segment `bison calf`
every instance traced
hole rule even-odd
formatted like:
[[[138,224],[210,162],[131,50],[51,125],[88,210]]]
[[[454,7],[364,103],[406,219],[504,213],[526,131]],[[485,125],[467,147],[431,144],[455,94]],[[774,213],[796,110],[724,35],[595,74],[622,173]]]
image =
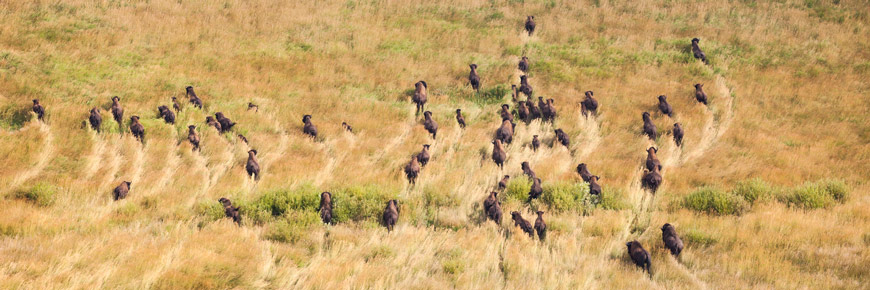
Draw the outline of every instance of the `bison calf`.
[[[476,70],[478,66],[475,64],[471,64],[470,67],[471,70],[468,78],[470,84],[475,91],[479,92],[480,84],[480,78]]]
[[[487,218],[494,221],[495,223],[500,225],[502,220],[502,211],[497,197],[498,193],[496,192],[491,192],[489,196],[484,200],[484,210]]]
[[[458,124],[460,128],[464,129],[466,126],[466,124],[464,116],[462,114],[461,109],[456,109],[456,119]]]
[[[312,116],[310,115],[304,115],[303,118],[303,122],[304,124],[303,129],[303,133],[310,136],[310,137],[315,138],[317,137],[317,131],[316,127],[311,121]]]
[[[538,137],[538,135],[533,135],[533,139],[531,142],[532,148],[534,152],[537,152],[541,144],[540,141]]]
[[[536,27],[535,16],[527,16],[527,19],[524,27],[526,31],[527,31],[529,36],[532,36],[534,32]]]
[[[527,98],[531,98],[533,93],[533,89],[532,88],[528,82],[528,77],[525,75],[521,75],[521,77],[520,92],[521,92],[526,95]]]
[[[537,218],[535,222],[534,228],[537,233],[539,240],[544,241],[546,237],[547,226],[543,218],[544,211],[537,211],[536,214],[537,214]]]
[[[210,126],[214,127],[219,133],[223,132],[222,127],[222,125],[216,120],[212,117],[211,116],[207,116],[206,119],[206,123]]]
[[[524,174],[527,176],[532,180],[536,178],[535,172],[530,168],[529,162],[525,161],[521,163],[521,168]]]
[[[144,143],[145,130],[143,125],[139,122],[139,117],[137,116],[132,116],[131,119],[130,131],[137,140],[143,143]]]
[[[418,114],[424,110],[424,106],[427,101],[427,86],[426,82],[421,80],[415,83],[415,91],[412,97],[412,101],[416,104],[416,114]]]
[[[260,167],[256,156],[258,151],[253,149],[248,151],[248,159],[246,163],[246,171],[249,177],[252,175],[256,181],[260,179]]]
[[[600,195],[602,191],[601,187],[598,183],[597,181],[600,180],[600,176],[591,176],[588,181],[589,185],[589,193],[592,195]]]
[[[682,128],[680,123],[674,123],[673,134],[674,139],[675,143],[678,147],[682,147],[682,141],[684,136],[684,132]]]
[[[342,122],[342,128],[344,128],[347,132],[352,133],[353,133],[353,129],[350,125],[345,122]]]
[[[89,121],[89,122],[93,130],[97,131],[99,133],[101,132],[101,128],[102,120],[100,109],[96,107],[94,107],[90,110]]]
[[[507,186],[510,179],[510,176],[508,175],[504,175],[504,177],[499,181],[498,186],[497,185],[499,191],[505,190]]]
[[[40,104],[38,99],[33,99],[32,111],[37,115],[38,120],[43,120],[44,115],[45,111],[44,107]]]
[[[524,73],[527,73],[529,68],[529,64],[528,57],[524,56],[523,55],[518,65],[518,69]]]
[[[651,140],[656,141],[657,131],[655,124],[652,121],[648,112],[644,112],[642,116],[643,116],[643,133],[647,135]]]
[[[115,188],[114,187],[113,194],[113,199],[117,201],[118,200],[126,198],[127,195],[131,187],[131,182],[129,181],[123,181],[122,183]]]
[[[427,111],[423,113],[425,119],[423,123],[425,129],[431,134],[432,134],[432,138],[435,139],[437,135],[438,125],[432,117],[432,113],[431,111]]]
[[[660,165],[655,167],[653,171],[644,170],[644,174],[642,178],[642,186],[648,189],[654,194],[663,182],[662,176],[660,171],[662,167]]]
[[[196,126],[192,125],[189,125],[188,139],[192,146],[193,146],[192,150],[195,151],[200,151],[200,139],[197,133],[196,132]]]
[[[418,161],[418,157],[419,156],[415,155],[411,157],[411,161],[406,166],[404,170],[405,173],[407,178],[408,179],[410,184],[414,185],[416,183],[416,179],[418,176],[421,168],[419,163]]]
[[[648,154],[645,165],[647,169],[651,171],[655,168],[661,166],[661,164],[658,158],[657,157],[657,148],[653,147],[649,147],[647,151]]]
[[[706,94],[703,90],[703,84],[698,83],[700,84],[695,84],[694,86],[696,90],[695,95],[697,101],[704,104],[705,106],[708,105],[708,98]]]
[[[420,163],[421,167],[425,167],[429,161],[430,157],[430,155],[429,151],[430,145],[429,144],[425,144],[422,149],[420,153],[417,155],[419,163]]]
[[[158,107],[159,114],[158,112],[159,117],[164,119],[165,122],[169,124],[175,124],[176,115],[167,107],[168,106],[162,105]]]
[[[225,215],[227,218],[231,218],[237,225],[241,226],[241,218],[239,212],[240,207],[234,207],[229,199],[223,197],[218,200],[221,203],[225,210]]]
[[[591,91],[586,91],[585,94],[585,98],[581,103],[581,111],[584,116],[588,117],[588,113],[590,112],[594,115],[597,115],[598,101],[594,98],[593,97],[593,92]]]
[[[123,108],[120,103],[120,98],[116,96],[112,97],[112,102],[111,111],[113,115],[114,119],[119,125],[120,126],[123,122],[124,109]]]
[[[399,214],[399,210],[398,205],[396,200],[391,200],[387,202],[387,203],[383,213],[382,219],[383,225],[389,230],[387,231],[392,231],[394,227],[397,222]]]
[[[492,157],[493,160],[499,168],[503,168],[504,163],[506,159],[506,153],[501,142],[501,140],[495,139],[497,140],[492,141],[493,146],[493,150]]]
[[[542,191],[541,180],[540,178],[534,178],[532,184],[530,188],[529,195],[527,202],[531,202],[534,198],[535,199],[539,198],[542,194],[543,190]]]
[[[330,192],[322,192],[321,197],[319,209],[321,218],[324,224],[332,224],[333,210],[332,196]]]
[[[524,232],[530,236],[532,238],[534,237],[534,233],[532,225],[528,221],[523,218],[519,212],[515,211],[514,210],[511,214],[514,222],[514,226],[519,226],[522,230]]]
[[[189,102],[194,105],[193,106],[198,108],[201,109],[203,108],[203,103],[201,99],[196,95],[192,86],[187,86],[186,89],[186,95],[188,96],[189,100]]]

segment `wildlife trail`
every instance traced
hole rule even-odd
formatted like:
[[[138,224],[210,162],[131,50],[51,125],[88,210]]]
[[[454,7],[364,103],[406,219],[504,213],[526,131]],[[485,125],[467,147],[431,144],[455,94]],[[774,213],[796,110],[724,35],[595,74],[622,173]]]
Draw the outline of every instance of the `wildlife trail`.
[[[37,126],[40,133],[43,137],[42,149],[38,153],[38,158],[36,164],[24,171],[19,173],[7,187],[4,192],[13,190],[27,181],[41,173],[45,168],[50,160],[54,157],[55,153],[54,138],[47,124],[40,121],[33,123]]]

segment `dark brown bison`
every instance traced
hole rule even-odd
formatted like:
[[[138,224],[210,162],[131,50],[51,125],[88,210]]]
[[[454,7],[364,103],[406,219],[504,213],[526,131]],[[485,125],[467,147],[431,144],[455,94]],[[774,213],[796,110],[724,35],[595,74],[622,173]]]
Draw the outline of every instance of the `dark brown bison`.
[[[158,107],[159,114],[157,115],[161,118],[163,118],[166,123],[171,124],[175,124],[175,120],[176,118],[174,112],[172,112],[167,106],[163,106],[163,105]]]
[[[192,146],[193,146],[192,150],[195,151],[200,151],[200,139],[197,133],[196,132],[196,126],[192,125],[189,125],[188,139]]]
[[[539,135],[533,135],[533,139],[531,143],[533,151],[536,152],[539,148],[541,144],[539,139],[538,136]]]
[[[682,128],[680,123],[674,123],[673,134],[674,139],[675,143],[678,147],[682,147],[682,141],[684,136],[684,132]]]
[[[131,119],[130,131],[137,140],[143,143],[144,143],[145,130],[143,125],[139,122],[139,116],[132,116]]]
[[[460,128],[464,129],[466,126],[465,120],[463,115],[462,114],[461,109],[456,109],[456,118],[457,122],[460,127]]]
[[[321,196],[319,209],[321,218],[324,224],[332,224],[333,210],[332,196],[330,192],[322,192]]]
[[[514,131],[515,124],[509,120],[503,120],[501,125],[497,131],[495,135],[496,139],[501,140],[505,144],[511,144]]]
[[[431,111],[427,111],[425,112],[424,113],[424,119],[423,124],[425,129],[431,134],[432,134],[432,138],[435,139],[437,135],[438,125],[436,121],[432,118],[432,114]]]
[[[570,146],[570,140],[568,135],[561,129],[558,129],[554,130],[556,138],[561,144],[567,148],[571,147]]]
[[[92,129],[98,132],[98,133],[101,132],[101,128],[102,120],[100,108],[94,107],[90,110],[89,121]]]
[[[246,144],[249,144],[249,142],[247,138],[243,135],[242,134],[238,134],[237,137]]]
[[[649,189],[654,194],[661,185],[663,181],[662,177],[661,172],[662,167],[660,165],[656,167],[652,171],[644,170],[644,174],[641,181],[643,187]]]
[[[303,129],[303,133],[313,138],[317,138],[317,130],[316,126],[311,122],[312,115],[304,115],[303,118],[303,122],[304,124]]]
[[[547,226],[543,218],[544,211],[537,211],[536,214],[537,214],[537,218],[535,222],[534,228],[537,233],[539,240],[544,241],[546,237]]]
[[[253,110],[258,113],[259,109],[258,105],[254,104],[251,101],[250,103],[249,101],[247,110]]]
[[[652,121],[648,112],[644,112],[642,116],[643,116],[643,133],[647,135],[651,140],[656,141],[657,131],[655,124]]]
[[[511,214],[514,222],[514,226],[519,226],[522,230],[524,232],[530,236],[532,238],[534,237],[534,233],[532,225],[528,221],[523,218],[519,212],[515,211],[514,210]]]
[[[651,265],[649,253],[645,250],[637,240],[626,243],[628,253],[633,262],[639,267],[646,271],[651,275],[650,268]]]
[[[120,103],[120,98],[116,96],[115,96],[113,97],[112,98],[112,102],[111,111],[113,115],[115,121],[120,125],[124,122],[123,121],[124,110]]]
[[[597,181],[600,180],[600,176],[591,176],[588,181],[589,185],[589,193],[592,195],[600,195],[602,191],[601,187],[598,183]]]
[[[498,190],[501,191],[505,189],[506,189],[507,186],[510,179],[510,176],[508,175],[504,175],[502,179],[499,181],[498,186]]]
[[[484,210],[487,218],[494,221],[495,223],[500,225],[502,220],[502,210],[500,204],[497,197],[498,193],[496,192],[491,192],[489,196],[484,200]]]
[[[670,117],[672,117],[673,113],[673,110],[671,106],[667,101],[667,97],[665,95],[661,95],[657,97],[659,101],[658,107],[662,113]]]
[[[236,123],[231,121],[230,119],[225,116],[222,112],[216,112],[215,115],[216,120],[221,124],[221,129],[222,129],[221,133],[231,131],[232,127],[236,125]]]
[[[661,163],[657,157],[657,148],[653,147],[649,147],[647,151],[648,155],[645,163],[647,170],[652,170],[657,167],[661,166]]]
[[[519,119],[528,122],[530,113],[525,101],[519,101],[517,106],[517,111]]]
[[[541,184],[541,179],[539,178],[534,178],[529,193],[528,202],[531,202],[531,200],[539,198],[542,194],[543,190]]]
[[[353,130],[351,126],[345,122],[342,122],[342,128],[346,130],[347,132],[352,133],[353,133]]]
[[[527,104],[529,110],[529,114],[527,122],[528,122],[535,119],[541,118],[541,113],[539,109],[540,108],[535,107],[534,103],[530,100],[526,100],[526,106]]]
[[[40,104],[38,99],[33,99],[32,111],[37,115],[38,120],[43,120],[44,115],[45,111],[44,107]]]
[[[421,151],[417,156],[418,158],[418,162],[420,163],[421,167],[425,167],[429,161],[430,157],[430,153],[429,151],[430,145],[428,144],[424,144]]]
[[[586,91],[585,94],[585,98],[581,103],[581,111],[584,116],[588,117],[588,113],[590,112],[594,115],[597,115],[598,101],[594,98],[593,97],[593,92],[591,91]]]
[[[671,254],[678,258],[684,246],[683,243],[677,234],[674,227],[671,224],[667,223],[661,227],[662,233],[662,239],[666,248],[670,250]]]
[[[412,101],[416,104],[416,114],[418,114],[424,110],[424,106],[427,101],[427,86],[426,82],[421,80],[415,83],[415,91],[412,97]]]
[[[478,66],[475,64],[471,64],[470,67],[471,70],[468,78],[470,84],[475,91],[479,91],[480,85],[480,78],[476,70]]]
[[[521,163],[521,168],[522,170],[524,175],[529,176],[527,177],[531,179],[529,180],[533,180],[537,177],[536,176],[535,172],[531,169],[528,161],[525,161]]]
[[[206,123],[210,126],[214,127],[219,133],[222,132],[223,132],[221,124],[211,116],[207,116],[206,119]]]
[[[129,181],[123,181],[122,183],[115,188],[114,187],[113,194],[113,199],[117,201],[118,200],[126,198],[127,195],[131,187],[131,182]]]
[[[706,94],[703,90],[703,84],[695,84],[694,86],[696,90],[695,95],[697,101],[704,104],[705,106],[708,105],[708,98]]]
[[[539,96],[538,98],[538,102],[537,106],[540,111],[540,115],[543,121],[545,121],[549,120],[550,114],[551,113],[549,109],[549,107],[543,97]]]
[[[511,107],[507,104],[503,104],[501,107],[500,115],[503,121],[506,120],[513,122],[514,120],[513,114],[511,113],[509,109]]]
[[[173,104],[173,108],[176,112],[180,112],[181,108],[176,96],[175,98],[173,95],[172,100]]]
[[[535,16],[527,16],[527,19],[525,23],[525,29],[528,33],[529,37],[530,36],[534,33],[536,26],[535,19],[534,21]]]
[[[511,87],[512,97],[512,101],[516,103],[517,102],[519,102],[519,90],[515,84],[512,84]]]
[[[551,98],[547,100],[547,105],[549,112],[549,116],[548,118],[550,122],[552,122],[556,119],[557,115],[557,111],[554,104],[554,99]]]
[[[392,231],[396,225],[399,215],[399,208],[396,200],[391,200],[387,202],[382,218],[383,225],[389,230],[387,231]]]
[[[194,107],[201,109],[203,108],[203,103],[201,99],[196,95],[192,86],[187,86],[186,89],[186,94],[189,99],[189,102],[194,105]]]
[[[257,150],[252,149],[248,151],[248,158],[246,164],[246,171],[249,177],[250,177],[252,174],[255,180],[260,180],[260,167],[257,158]]]
[[[693,38],[691,42],[692,49],[693,55],[696,59],[702,60],[705,64],[709,64],[708,63],[705,53],[700,49],[699,44],[699,39],[697,38]]]
[[[533,89],[532,88],[528,82],[528,78],[525,74],[521,76],[520,92],[521,92],[528,97],[526,98],[531,98],[533,93]]]
[[[527,57],[523,55],[518,65],[518,69],[524,73],[527,73],[529,68],[529,62]]]
[[[241,226],[241,218],[239,212],[240,207],[234,207],[229,199],[223,197],[218,200],[221,203],[225,210],[225,215],[227,218],[231,218],[237,225]]]
[[[583,163],[579,163],[576,169],[576,170],[581,177],[583,181],[588,182],[589,182],[591,178],[593,175],[588,169],[588,168],[587,164]]]
[[[418,159],[417,155],[415,155],[411,157],[411,161],[407,164],[404,170],[405,173],[407,178],[408,179],[410,184],[414,185],[419,174],[421,167],[418,161]]]
[[[493,146],[493,150],[492,157],[493,160],[499,168],[503,168],[503,166],[507,156],[502,144],[501,140],[497,139],[493,141],[492,142]]]

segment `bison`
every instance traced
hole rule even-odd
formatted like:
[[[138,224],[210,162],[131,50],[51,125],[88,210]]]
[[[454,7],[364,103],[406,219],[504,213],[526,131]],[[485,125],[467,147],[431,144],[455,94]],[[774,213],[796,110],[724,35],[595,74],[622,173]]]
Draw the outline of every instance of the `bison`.
[[[412,101],[416,104],[416,114],[418,114],[424,110],[424,106],[427,101],[427,86],[426,82],[421,80],[415,83],[415,91],[412,97]]]
[[[600,178],[600,177],[596,175],[590,177],[588,182],[589,184],[589,193],[592,195],[600,195],[602,191],[601,186],[596,182],[601,179]]]
[[[498,190],[501,191],[505,189],[506,189],[507,186],[510,179],[510,176],[508,175],[504,175],[502,179],[499,181],[498,186]]]
[[[492,141],[493,146],[493,150],[492,157],[493,160],[499,168],[503,168],[504,163],[507,157],[504,149],[501,140],[497,139]]]
[[[593,175],[588,169],[588,168],[587,164],[583,163],[579,163],[576,169],[576,170],[581,177],[583,181],[588,182],[589,182],[591,178]]]
[[[42,121],[44,116],[45,112],[45,111],[44,107],[40,104],[38,99],[33,99],[32,111],[37,115],[37,119]]]
[[[114,187],[113,194],[113,198],[115,201],[126,198],[127,195],[131,187],[131,182],[129,181],[123,181],[122,183],[115,188]]]
[[[425,167],[429,161],[430,157],[430,155],[429,151],[430,145],[429,144],[425,144],[422,148],[421,152],[417,155],[419,163],[420,163],[421,167]]]
[[[514,131],[515,124],[509,120],[502,120],[502,124],[496,132],[495,137],[496,139],[501,140],[505,144],[511,144]]]
[[[413,155],[410,162],[406,166],[404,170],[405,173],[407,178],[408,179],[410,184],[414,185],[419,174],[421,167],[418,161],[418,159],[417,155]]]
[[[317,138],[317,130],[316,126],[311,122],[312,115],[304,115],[303,118],[303,122],[304,124],[303,129],[303,133],[313,138]]]
[[[543,191],[541,184],[541,179],[539,178],[534,178],[532,184],[530,188],[528,200],[526,201],[530,202],[534,199],[538,198],[542,195]]]
[[[646,161],[645,165],[648,171],[649,169],[650,171],[659,166],[661,166],[661,163],[657,157],[657,148],[653,147],[649,147],[647,150],[648,155]]]
[[[123,121],[124,110],[120,103],[120,99],[118,96],[114,96],[113,98],[112,96],[112,102],[111,111],[113,115],[115,121],[120,125],[124,122]]]
[[[527,106],[525,101],[519,101],[517,107],[518,105],[517,109],[518,117],[522,120],[528,122],[530,114],[528,106]]]
[[[471,64],[470,67],[471,70],[468,78],[470,84],[475,91],[479,92],[480,84],[480,78],[476,70],[478,66],[475,64]]]
[[[173,104],[173,108],[176,112],[176,113],[180,112],[181,108],[176,96],[175,98],[173,95],[172,100]]]
[[[145,130],[143,125],[139,122],[139,116],[132,116],[131,119],[130,131],[137,140],[143,143],[144,143]]]
[[[237,225],[241,226],[241,218],[239,212],[240,207],[234,207],[229,199],[223,197],[218,200],[222,205],[223,206],[225,211],[225,215],[227,218],[231,218]]]
[[[497,197],[498,193],[496,192],[491,192],[489,196],[484,200],[484,210],[487,218],[494,221],[497,224],[501,224],[502,218],[502,212],[500,204]]]
[[[657,131],[655,124],[652,121],[648,112],[644,112],[642,116],[644,124],[643,125],[643,133],[647,135],[651,140],[656,141]]]
[[[708,105],[708,98],[706,94],[703,90],[703,84],[698,83],[700,84],[695,84],[694,86],[696,90],[695,95],[697,101],[704,104],[705,106]]]
[[[658,107],[662,113],[663,114],[672,117],[673,113],[673,110],[671,106],[667,101],[667,97],[665,95],[661,95],[657,97],[659,101]]]
[[[691,44],[693,55],[696,59],[700,59],[703,63],[708,64],[708,62],[705,53],[700,49],[699,44],[699,39],[697,38],[693,38],[691,42]]]
[[[535,119],[541,118],[541,113],[539,108],[535,107],[534,103],[530,100],[527,100],[526,103],[529,109],[529,114],[527,122],[528,122]]]
[[[437,135],[438,125],[436,121],[432,118],[432,113],[431,111],[427,111],[425,112],[424,113],[424,119],[423,124],[425,129],[431,134],[432,134],[432,138],[435,139]]]
[[[626,243],[628,253],[633,262],[639,267],[646,271],[651,275],[650,268],[651,264],[650,261],[650,257],[649,253],[645,250],[637,240]]]
[[[221,124],[211,116],[206,116],[206,123],[210,126],[214,127],[219,133],[222,132],[223,132]]]
[[[581,111],[584,116],[588,117],[588,113],[590,112],[594,115],[597,115],[598,101],[594,98],[593,97],[593,92],[591,91],[586,91],[585,94],[585,98],[581,103]]]
[[[383,225],[389,230],[387,231],[392,231],[394,228],[399,216],[399,208],[396,200],[391,200],[387,202],[387,203],[383,213],[382,219]]]
[[[238,134],[237,137],[246,144],[249,144],[249,142],[247,138],[243,135],[242,134]]]
[[[520,91],[529,98],[531,97],[533,93],[533,89],[532,88],[528,82],[528,77],[525,75],[521,75],[520,78],[521,78]]]
[[[571,147],[570,146],[570,140],[568,135],[561,129],[555,129],[554,131],[557,139],[561,144],[567,148]]]
[[[98,132],[98,133],[101,132],[101,128],[102,120],[100,109],[96,107],[94,107],[90,110],[89,121],[92,129]]]
[[[525,29],[528,33],[529,36],[532,36],[536,27],[535,19],[534,21],[535,16],[527,16],[527,19],[525,23]]]
[[[188,135],[188,139],[192,146],[193,146],[192,150],[195,151],[200,151],[200,139],[196,132],[196,126],[192,125],[189,125],[188,128],[189,128]]]
[[[350,133],[353,133],[353,130],[351,126],[345,122],[341,122],[343,123],[341,125],[344,130]]]
[[[531,143],[533,151],[536,152],[539,148],[541,144],[539,139],[538,136],[539,135],[533,135],[533,139]]]
[[[256,181],[260,179],[260,167],[257,158],[257,150],[252,149],[248,151],[248,159],[246,163],[246,171],[249,176],[253,175]]]
[[[522,170],[524,175],[528,176],[532,180],[536,178],[536,176],[535,172],[531,169],[528,161],[525,161],[521,163],[521,168]]]
[[[464,129],[466,126],[465,119],[463,115],[462,114],[461,109],[456,109],[456,119],[458,124],[460,128]]]
[[[324,224],[332,224],[333,213],[333,209],[332,196],[330,192],[322,192],[321,196],[319,209],[321,218]]]
[[[526,220],[522,217],[520,213],[514,210],[511,214],[514,222],[514,226],[519,226],[522,230],[524,232],[533,238],[534,236],[533,228],[531,224]]]
[[[673,131],[673,135],[675,143],[678,147],[682,147],[682,141],[684,136],[684,132],[682,128],[680,123],[674,123]]]
[[[524,56],[523,55],[518,65],[518,69],[524,73],[527,73],[529,68],[529,64],[528,57]]]
[[[652,171],[644,170],[644,174],[641,181],[643,187],[649,189],[653,193],[655,193],[662,183],[663,181],[661,173],[662,166],[660,165],[655,167]]]
[[[230,131],[235,124],[237,123],[233,122],[228,118],[221,112],[216,112],[215,115],[216,120],[220,123],[222,131],[220,132],[222,133]]]
[[[203,108],[203,104],[201,99],[196,95],[192,86],[187,86],[186,89],[186,94],[189,99],[189,102],[194,105],[194,107],[201,109]]]
[[[677,234],[674,227],[671,224],[667,223],[661,227],[662,233],[662,239],[664,244],[666,248],[670,250],[671,254],[678,258],[683,248],[683,243]]]
[[[247,110],[253,110],[258,113],[259,109],[258,105],[254,104],[251,101],[250,103],[249,101]]]
[[[509,109],[511,107],[507,104],[503,104],[501,107],[500,115],[503,121],[506,120],[513,122],[514,120],[513,114],[511,113]]]
[[[159,114],[158,115],[159,117],[164,119],[165,122],[169,124],[175,124],[176,115],[167,107],[168,106],[162,105],[158,107]]]
[[[543,218],[544,211],[537,211],[536,214],[537,214],[537,218],[535,222],[534,228],[537,233],[539,240],[544,241],[546,237],[547,226]]]

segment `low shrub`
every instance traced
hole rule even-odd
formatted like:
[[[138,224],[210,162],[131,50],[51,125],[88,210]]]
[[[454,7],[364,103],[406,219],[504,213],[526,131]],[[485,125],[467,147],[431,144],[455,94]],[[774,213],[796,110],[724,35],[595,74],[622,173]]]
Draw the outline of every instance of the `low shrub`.
[[[548,205],[551,210],[558,212],[573,210],[585,210],[589,204],[587,198],[589,190],[587,183],[578,183],[561,181],[559,182],[545,183],[543,186],[543,193],[541,199],[544,203]]]
[[[525,176],[519,176],[521,177],[512,178],[510,179],[506,188],[504,194],[500,195],[500,200],[509,200],[526,201],[528,198],[528,194],[531,188],[532,182]]]
[[[195,211],[197,215],[203,217],[203,221],[208,222],[213,222],[225,217],[225,211],[222,205],[216,200],[203,200],[198,203],[195,207]]]
[[[631,208],[627,200],[626,194],[624,189],[620,188],[608,187],[606,186],[602,188],[602,192],[598,199],[594,200],[598,207],[607,210],[621,210],[627,209]]]
[[[843,203],[848,196],[848,188],[842,181],[826,180],[809,183],[794,189],[784,195],[780,196],[780,201],[785,203],[790,206],[794,206],[806,209],[828,208],[836,203]]]
[[[32,187],[24,191],[18,192],[18,198],[22,198],[27,200],[39,206],[43,207],[52,205],[56,199],[56,195],[57,191],[55,187],[47,183],[40,182]]]
[[[256,223],[260,224],[267,221],[271,217],[281,216],[290,211],[308,211],[315,212],[319,209],[320,191],[309,184],[305,184],[293,189],[283,189],[273,190],[265,193],[249,203],[241,203],[240,210],[241,214],[247,216]]]
[[[348,221],[362,221],[366,220],[377,221],[382,213],[387,201],[394,198],[394,194],[379,185],[371,184],[372,185],[354,186],[337,190],[333,194],[333,220],[337,223]],[[317,203],[315,207],[319,206],[319,195],[317,195]],[[400,212],[402,209],[402,202],[400,202]]]
[[[755,178],[738,182],[732,191],[732,193],[741,197],[751,204],[754,204],[758,201],[763,201],[768,199],[773,196],[773,188],[765,182],[759,178]]]
[[[726,192],[720,189],[711,187],[704,187],[684,197],[682,203],[683,207],[700,212],[704,212],[721,215],[738,215],[744,212],[748,206],[747,202],[742,197],[729,192]]]
[[[688,229],[682,236],[686,244],[704,246],[710,246],[719,242],[719,238],[711,234],[701,231],[697,229]]]

